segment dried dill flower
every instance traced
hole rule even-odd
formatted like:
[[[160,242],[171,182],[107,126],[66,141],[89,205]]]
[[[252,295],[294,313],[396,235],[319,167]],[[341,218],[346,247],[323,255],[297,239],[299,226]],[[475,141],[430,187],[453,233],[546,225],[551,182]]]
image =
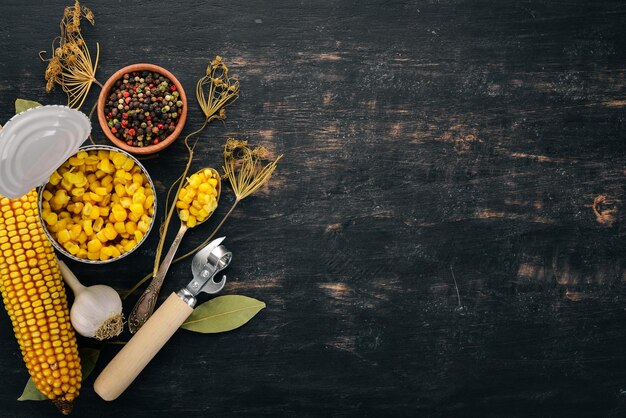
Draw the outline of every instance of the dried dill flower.
[[[46,91],[51,91],[55,84],[59,84],[68,96],[68,106],[77,108],[81,107],[90,89],[92,82],[102,86],[96,79],[95,75],[99,57],[99,46],[96,42],[96,60],[92,63],[91,55],[82,35],[80,26],[82,18],[86,19],[91,25],[95,24],[93,12],[87,6],[81,6],[78,0],[76,0],[74,5],[66,7],[60,23],[60,35],[52,41],[52,55],[49,59],[42,56],[47,51],[40,51],[40,59],[49,62],[45,72],[46,86]]]
[[[281,155],[263,167],[262,163],[262,159],[266,157],[268,151],[263,147],[249,148],[247,141],[229,138],[224,147],[224,178],[228,178],[235,194],[236,198],[233,208],[239,202],[255,192],[269,180],[276,168],[277,163],[283,157]]]
[[[214,119],[224,120],[226,117],[225,107],[231,104],[238,98],[239,88],[239,81],[230,79],[228,74],[229,70],[220,56],[217,56],[208,66],[206,70],[206,75],[197,82],[196,89],[196,96],[200,106],[208,122]],[[207,94],[204,93],[208,86]]]

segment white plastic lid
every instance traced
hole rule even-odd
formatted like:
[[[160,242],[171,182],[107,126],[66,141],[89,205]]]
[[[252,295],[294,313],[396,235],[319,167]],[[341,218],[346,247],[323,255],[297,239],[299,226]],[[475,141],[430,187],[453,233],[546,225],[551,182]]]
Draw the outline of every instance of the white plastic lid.
[[[53,105],[33,108],[12,117],[0,132],[0,195],[10,198],[19,198],[34,188],[46,183],[51,175],[60,165],[77,151],[79,147],[89,136],[91,129],[91,124],[86,115],[79,111],[65,106]]]

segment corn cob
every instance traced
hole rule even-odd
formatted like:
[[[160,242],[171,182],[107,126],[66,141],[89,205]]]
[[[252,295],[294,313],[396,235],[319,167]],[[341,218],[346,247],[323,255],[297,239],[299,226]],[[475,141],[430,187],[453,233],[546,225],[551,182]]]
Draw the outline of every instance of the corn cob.
[[[64,285],[53,248],[44,233],[38,217],[37,192],[33,190],[19,199],[10,199],[0,196],[0,282],[4,304],[12,322],[15,335],[30,375],[39,391],[50,399],[66,415],[71,411],[74,399],[78,396],[81,384],[81,369],[75,334],[71,324]]]

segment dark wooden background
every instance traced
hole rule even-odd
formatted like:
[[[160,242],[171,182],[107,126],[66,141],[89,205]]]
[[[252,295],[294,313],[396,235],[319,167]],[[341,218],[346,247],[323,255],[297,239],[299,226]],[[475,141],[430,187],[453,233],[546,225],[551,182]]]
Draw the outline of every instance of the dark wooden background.
[[[92,391],[94,377],[120,346],[105,345],[95,373],[87,381],[73,413],[74,417],[269,416],[624,416],[626,412],[626,274],[623,179],[626,172],[626,3],[621,0],[557,0],[290,1],[254,2],[237,0],[226,2],[180,1],[89,2],[96,16],[96,27],[83,31],[89,45],[101,44],[100,82],[125,64],[149,62],[165,66],[182,81],[192,104],[185,132],[195,131],[203,119],[192,97],[195,83],[215,54],[222,55],[241,82],[241,97],[229,110],[226,124],[213,123],[203,134],[193,168],[221,165],[220,148],[228,136],[242,137],[285,155],[270,185],[241,205],[222,230],[235,257],[224,294],[244,294],[265,301],[268,307],[242,329],[215,336],[179,331],[130,389],[115,402],[105,403]],[[50,104],[65,102],[62,93],[45,94],[40,50],[48,49],[67,1],[3,0],[0,12],[0,121],[10,118],[15,98],[22,97]],[[16,402],[28,377],[6,315],[0,315],[1,417],[57,416],[49,402]],[[86,284],[108,283],[123,292],[151,269],[156,241],[155,233],[134,256],[104,267],[69,264]],[[182,170],[185,146],[180,141],[146,165],[156,182],[161,205],[168,185]],[[189,233],[181,250],[192,248],[206,237],[233,198],[226,192],[213,221]],[[188,263],[173,266],[163,288],[163,298],[190,278]],[[88,112],[100,89],[95,86],[83,108]],[[106,143],[94,117],[94,132],[99,143]],[[126,313],[137,298],[125,302]]]

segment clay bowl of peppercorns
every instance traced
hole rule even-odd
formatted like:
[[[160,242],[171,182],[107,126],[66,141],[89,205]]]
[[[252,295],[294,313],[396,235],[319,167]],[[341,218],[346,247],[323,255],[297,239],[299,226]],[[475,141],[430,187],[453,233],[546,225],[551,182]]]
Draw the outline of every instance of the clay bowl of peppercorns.
[[[124,67],[110,77],[101,91],[98,101],[98,118],[102,129],[113,144],[128,152],[136,154],[151,154],[163,150],[176,140],[184,126],[187,114],[187,100],[182,85],[171,73],[160,66],[142,63]]]

